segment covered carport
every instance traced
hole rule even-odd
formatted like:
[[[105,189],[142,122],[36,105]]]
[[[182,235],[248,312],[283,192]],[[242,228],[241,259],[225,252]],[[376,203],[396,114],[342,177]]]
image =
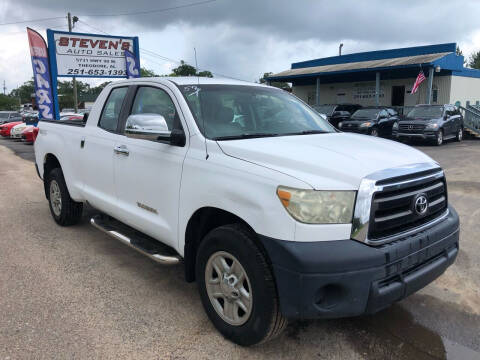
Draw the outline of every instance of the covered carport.
[[[434,45],[358,53],[317,59],[292,64],[291,69],[275,74],[268,78],[269,81],[280,81],[292,83],[294,94],[311,104],[338,103],[331,95],[332,91],[344,96],[345,101],[369,105],[405,106],[417,103],[448,103],[450,99],[450,78],[454,72],[461,72],[463,68],[463,56],[457,56],[455,52],[456,43]],[[411,89],[420,70],[424,72],[426,79],[419,89],[417,94],[411,94]],[[309,90],[306,96],[304,89]],[[369,88],[364,84],[372,84]],[[437,78],[436,84],[433,78]]]

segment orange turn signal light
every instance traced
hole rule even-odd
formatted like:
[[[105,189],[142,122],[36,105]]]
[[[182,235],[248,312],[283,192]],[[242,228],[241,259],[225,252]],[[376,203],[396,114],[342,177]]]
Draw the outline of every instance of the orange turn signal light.
[[[279,198],[286,209],[289,205],[289,204],[291,197],[291,193],[287,191],[283,190],[277,189],[277,194]]]

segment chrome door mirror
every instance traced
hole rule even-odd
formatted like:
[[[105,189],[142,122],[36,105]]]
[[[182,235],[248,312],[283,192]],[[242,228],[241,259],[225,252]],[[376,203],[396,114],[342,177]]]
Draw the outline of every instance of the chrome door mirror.
[[[162,115],[156,114],[145,113],[141,114],[130,115],[127,119],[125,129],[125,135],[128,137],[154,141],[163,140],[169,141],[171,133],[168,127],[165,119]]]

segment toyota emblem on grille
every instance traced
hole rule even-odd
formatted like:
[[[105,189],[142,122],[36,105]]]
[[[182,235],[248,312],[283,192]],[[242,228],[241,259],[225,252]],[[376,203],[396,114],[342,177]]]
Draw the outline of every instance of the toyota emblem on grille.
[[[413,125],[409,125],[409,127],[408,127],[410,130],[413,129]]]
[[[425,214],[427,212],[428,208],[428,201],[425,195],[421,194],[420,194],[415,198],[414,205],[414,209],[417,214],[417,215],[421,216]]]

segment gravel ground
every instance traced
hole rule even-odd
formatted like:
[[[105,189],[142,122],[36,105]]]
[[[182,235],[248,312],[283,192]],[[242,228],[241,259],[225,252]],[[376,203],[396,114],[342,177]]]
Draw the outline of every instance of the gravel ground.
[[[57,226],[51,218],[40,180],[34,171],[32,146],[0,138],[0,359],[113,359],[124,358],[147,359],[332,359],[480,359],[480,252],[479,248],[480,214],[480,141],[465,141],[461,143],[449,143],[440,148],[425,146],[417,147],[438,161],[446,170],[449,188],[449,199],[461,216],[461,250],[456,262],[444,275],[421,291],[375,315],[348,319],[321,321],[299,321],[291,323],[283,335],[271,342],[249,348],[242,348],[223,339],[210,323],[203,310],[195,284],[184,283],[182,266],[162,267],[88,225],[92,210],[86,211],[81,225],[65,228]]]

